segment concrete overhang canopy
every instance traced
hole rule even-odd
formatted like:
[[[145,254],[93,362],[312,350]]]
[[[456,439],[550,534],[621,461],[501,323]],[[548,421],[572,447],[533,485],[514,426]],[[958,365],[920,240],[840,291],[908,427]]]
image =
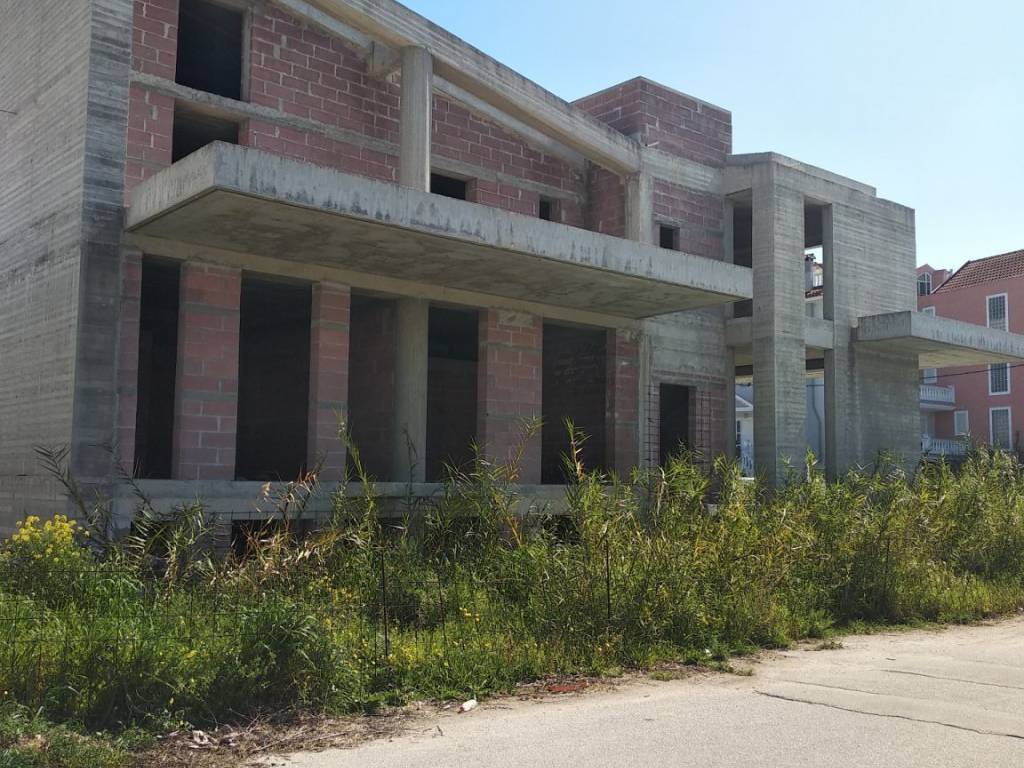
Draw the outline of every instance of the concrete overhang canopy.
[[[960,321],[912,311],[903,311],[859,318],[859,326],[853,330],[854,340],[857,344],[894,354],[917,355],[920,368],[937,368],[1005,362],[1024,362],[1024,335],[1010,333]]]
[[[215,142],[151,177],[134,191],[125,227],[132,233],[219,249],[315,264],[503,297],[632,318],[640,318],[741,300],[752,296],[751,269],[431,194],[291,160],[249,148]]]

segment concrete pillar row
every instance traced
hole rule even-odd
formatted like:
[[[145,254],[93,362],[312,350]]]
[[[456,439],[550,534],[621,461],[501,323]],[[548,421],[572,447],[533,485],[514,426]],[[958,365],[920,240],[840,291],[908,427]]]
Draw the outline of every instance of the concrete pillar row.
[[[172,471],[173,478],[183,480],[233,480],[235,475],[239,366],[241,273],[238,269],[187,261],[181,269]]]
[[[754,397],[754,436],[755,468],[770,484],[778,484],[785,479],[787,462],[798,471],[803,462],[806,445],[806,399],[804,326],[805,310],[804,266],[804,198],[799,192],[777,185],[772,170],[764,169],[756,179],[753,189],[753,244],[752,263],[754,288],[752,334]]]
[[[394,425],[392,455],[392,481],[421,483],[425,480],[428,380],[429,301],[421,299],[403,298],[397,300],[395,318],[395,352]]]
[[[420,47],[405,47],[401,53],[401,71],[402,75],[400,121],[400,157],[399,180],[401,185],[429,193],[430,187],[433,73],[432,57],[427,49]]]
[[[307,466],[311,468],[320,462],[320,481],[335,482],[345,477],[346,449],[339,437],[339,417],[347,421],[348,411],[350,325],[351,294],[348,286],[319,282],[313,286],[312,295],[309,406]]]

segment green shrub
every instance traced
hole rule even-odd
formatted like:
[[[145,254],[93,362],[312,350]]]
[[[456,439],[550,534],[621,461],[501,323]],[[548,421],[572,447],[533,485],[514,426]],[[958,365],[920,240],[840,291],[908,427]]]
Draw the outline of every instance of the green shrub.
[[[292,534],[288,519],[245,558],[214,561],[202,544],[211,527],[201,504],[159,518],[148,508],[131,539],[95,546],[70,520],[27,520],[0,552],[0,697],[60,722],[77,722],[94,729],[199,725],[295,706],[336,710],[374,707],[414,697],[465,696],[510,688],[522,680],[559,672],[602,672],[669,659],[716,663],[732,653],[827,634],[835,627],[860,622],[970,621],[1024,605],[1024,472],[1012,456],[979,451],[957,473],[940,464],[907,476],[894,460],[829,482],[810,461],[806,478],[771,493],[722,460],[706,475],[695,457],[681,456],[660,468],[621,479],[587,471],[578,461],[581,436],[574,434],[567,469],[567,515],[556,527],[541,510],[527,510],[517,489],[518,465],[498,466],[479,458],[471,467],[453,471],[443,493],[423,512],[422,535],[412,536],[409,521],[387,523],[379,516],[373,484],[360,470],[361,497],[336,496],[334,516],[317,535],[303,539]]]

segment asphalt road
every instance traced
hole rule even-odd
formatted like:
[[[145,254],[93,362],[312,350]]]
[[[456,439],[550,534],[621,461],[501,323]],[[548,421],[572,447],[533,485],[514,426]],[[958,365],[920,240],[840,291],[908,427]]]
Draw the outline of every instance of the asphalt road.
[[[841,649],[815,651],[806,646],[755,661],[753,676],[716,675],[666,682],[639,680],[606,692],[549,698],[540,701],[498,700],[465,714],[435,714],[415,720],[402,735],[351,749],[273,759],[290,768],[451,768],[459,766],[533,766],[579,768],[595,766],[739,766],[891,767],[1024,767],[1024,617],[982,626],[892,633],[845,638]]]

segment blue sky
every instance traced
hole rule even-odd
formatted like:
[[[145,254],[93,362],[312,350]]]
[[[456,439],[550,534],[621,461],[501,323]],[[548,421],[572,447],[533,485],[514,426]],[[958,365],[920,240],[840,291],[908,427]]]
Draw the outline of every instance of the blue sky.
[[[973,2],[873,0],[839,3],[786,0],[733,0],[601,2],[578,0],[405,0],[405,4],[569,101],[640,74],[733,111],[734,152],[776,151],[876,186],[880,195],[917,209],[917,261],[945,267],[1024,246],[1024,0],[977,0]]]

